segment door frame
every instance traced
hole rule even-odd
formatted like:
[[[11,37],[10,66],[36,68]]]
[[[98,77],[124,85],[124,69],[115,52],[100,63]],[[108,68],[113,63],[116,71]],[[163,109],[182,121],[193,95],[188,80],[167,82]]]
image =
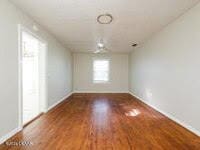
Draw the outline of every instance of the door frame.
[[[23,74],[22,76],[23,68],[23,58],[22,53],[23,55],[22,48],[22,33],[25,32],[29,34],[40,41],[45,45],[44,54],[44,74],[44,82],[42,86],[44,89],[42,93],[42,96],[44,98],[41,102],[41,98],[40,101],[40,112],[46,113],[48,109],[48,93],[47,76],[47,58],[48,46],[47,42],[40,37],[35,33],[32,32],[32,31],[20,24],[18,24],[18,124],[19,128],[23,129]],[[39,80],[41,79],[41,75],[39,75]],[[41,93],[41,89],[39,89],[39,93]],[[41,96],[41,95],[39,96],[40,98]]]

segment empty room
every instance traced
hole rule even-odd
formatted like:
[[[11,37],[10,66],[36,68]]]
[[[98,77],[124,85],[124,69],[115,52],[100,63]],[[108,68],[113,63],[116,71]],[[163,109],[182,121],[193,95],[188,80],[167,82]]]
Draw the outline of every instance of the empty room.
[[[0,150],[126,150],[200,150],[200,13],[200,0],[194,0],[0,0],[0,137]]]

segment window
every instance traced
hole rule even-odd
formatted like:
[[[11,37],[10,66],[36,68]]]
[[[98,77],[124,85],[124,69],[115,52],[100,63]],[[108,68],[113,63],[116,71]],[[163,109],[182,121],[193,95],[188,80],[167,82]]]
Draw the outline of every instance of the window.
[[[93,63],[93,83],[104,83],[109,82],[109,60],[108,60],[102,59],[104,60],[94,60]]]

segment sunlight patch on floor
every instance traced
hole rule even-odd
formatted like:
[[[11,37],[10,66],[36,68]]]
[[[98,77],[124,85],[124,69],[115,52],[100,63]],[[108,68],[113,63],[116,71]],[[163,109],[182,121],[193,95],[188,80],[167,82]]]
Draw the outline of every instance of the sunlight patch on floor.
[[[130,116],[134,117],[139,115],[141,112],[137,109],[133,109],[127,113],[125,113],[126,116]]]

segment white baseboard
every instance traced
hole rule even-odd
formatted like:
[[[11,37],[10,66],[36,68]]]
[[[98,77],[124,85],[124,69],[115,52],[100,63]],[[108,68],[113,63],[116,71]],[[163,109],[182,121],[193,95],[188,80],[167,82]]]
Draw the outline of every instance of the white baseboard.
[[[15,129],[10,132],[4,136],[0,138],[0,144],[2,144],[7,140],[13,136],[17,133],[23,129],[20,127],[19,127]]]
[[[4,143],[4,142],[10,138],[23,129],[22,127],[19,127],[13,130],[7,134],[0,138],[0,144]],[[73,92],[70,93],[57,102],[51,106],[49,107],[47,111],[49,111],[50,110],[63,101],[73,94]]]
[[[49,111],[63,101],[73,94],[73,92],[69,93],[69,94],[65,96],[57,102],[49,107],[48,106],[47,113]]]
[[[72,93],[129,93],[129,91],[75,91]]]
[[[199,131],[191,126],[187,124],[182,121],[181,121],[172,115],[163,111],[149,103],[145,101],[141,98],[137,96],[131,92],[128,93],[131,94],[131,95],[144,103],[148,105],[159,112],[163,114],[167,117],[179,124],[185,128],[192,132],[198,136],[200,136],[200,131]]]

